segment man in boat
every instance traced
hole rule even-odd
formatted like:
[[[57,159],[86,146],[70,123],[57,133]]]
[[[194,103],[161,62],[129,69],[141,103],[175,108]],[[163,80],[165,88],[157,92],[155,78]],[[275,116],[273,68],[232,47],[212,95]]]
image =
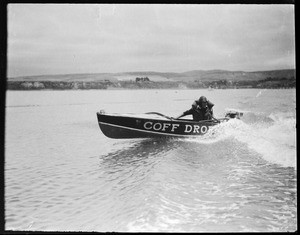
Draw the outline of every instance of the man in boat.
[[[194,121],[211,120],[213,117],[213,112],[212,107],[215,105],[209,101],[205,96],[201,96],[199,99],[199,100],[194,101],[192,105],[192,108],[182,113],[182,114],[175,118],[176,119],[189,115],[193,115],[193,119]]]

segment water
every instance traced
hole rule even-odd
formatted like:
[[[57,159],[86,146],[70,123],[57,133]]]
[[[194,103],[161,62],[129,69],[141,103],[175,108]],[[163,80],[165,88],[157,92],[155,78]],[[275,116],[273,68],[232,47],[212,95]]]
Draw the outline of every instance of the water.
[[[296,97],[295,90],[236,90],[138,90],[134,91],[120,90],[64,91],[7,91],[5,142],[5,230],[52,231],[108,231],[201,232],[217,232],[222,231],[245,232],[284,232],[297,230],[296,145]],[[207,135],[194,139],[137,139],[121,140],[109,139],[102,134],[97,123],[96,112],[101,109],[115,113],[143,113],[154,111],[170,116],[176,116],[191,107],[192,101],[204,95],[215,104],[214,111],[216,117],[223,117],[226,110],[233,109],[245,112],[242,120],[232,120],[213,129]]]

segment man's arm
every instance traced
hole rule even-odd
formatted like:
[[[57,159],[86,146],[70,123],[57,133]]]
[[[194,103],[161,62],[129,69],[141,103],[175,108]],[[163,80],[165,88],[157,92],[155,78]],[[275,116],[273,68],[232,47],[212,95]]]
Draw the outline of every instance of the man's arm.
[[[212,106],[213,108],[214,104],[208,100],[207,103],[208,108],[211,110],[212,110]]]
[[[214,104],[208,100],[207,103],[207,105],[211,114],[212,118],[213,116],[213,108]]]
[[[192,113],[192,109],[193,111],[192,107],[191,109],[184,112],[180,115],[174,118],[174,119],[178,119],[185,116],[193,114]]]

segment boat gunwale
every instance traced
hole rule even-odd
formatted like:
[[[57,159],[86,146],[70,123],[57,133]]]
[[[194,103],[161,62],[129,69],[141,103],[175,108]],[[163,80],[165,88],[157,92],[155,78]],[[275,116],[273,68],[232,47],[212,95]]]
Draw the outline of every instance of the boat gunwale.
[[[115,115],[113,114],[102,114],[99,112],[97,112],[97,116],[105,116],[118,117],[122,118],[122,117],[126,118],[139,119],[147,120],[160,121],[179,122],[186,123],[200,124],[204,123],[211,124],[218,124],[220,123],[214,120],[209,120],[195,121],[187,119],[166,119],[168,118],[163,119],[147,118],[143,117],[125,116],[124,116],[121,114],[116,113]],[[216,119],[220,121],[224,120],[228,120],[228,118],[219,118],[221,119]]]

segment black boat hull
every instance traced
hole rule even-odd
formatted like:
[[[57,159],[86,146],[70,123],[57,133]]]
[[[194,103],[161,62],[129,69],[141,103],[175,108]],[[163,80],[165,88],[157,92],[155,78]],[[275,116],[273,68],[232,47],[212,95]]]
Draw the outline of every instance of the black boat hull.
[[[182,119],[180,120],[158,119],[154,118],[146,118],[126,116],[114,115],[103,114],[98,112],[97,115],[99,126],[104,135],[110,138],[120,139],[129,138],[146,138],[169,137],[196,137],[204,134],[208,131],[210,127],[219,124],[219,122],[212,120],[199,122],[195,122],[191,120]]]

